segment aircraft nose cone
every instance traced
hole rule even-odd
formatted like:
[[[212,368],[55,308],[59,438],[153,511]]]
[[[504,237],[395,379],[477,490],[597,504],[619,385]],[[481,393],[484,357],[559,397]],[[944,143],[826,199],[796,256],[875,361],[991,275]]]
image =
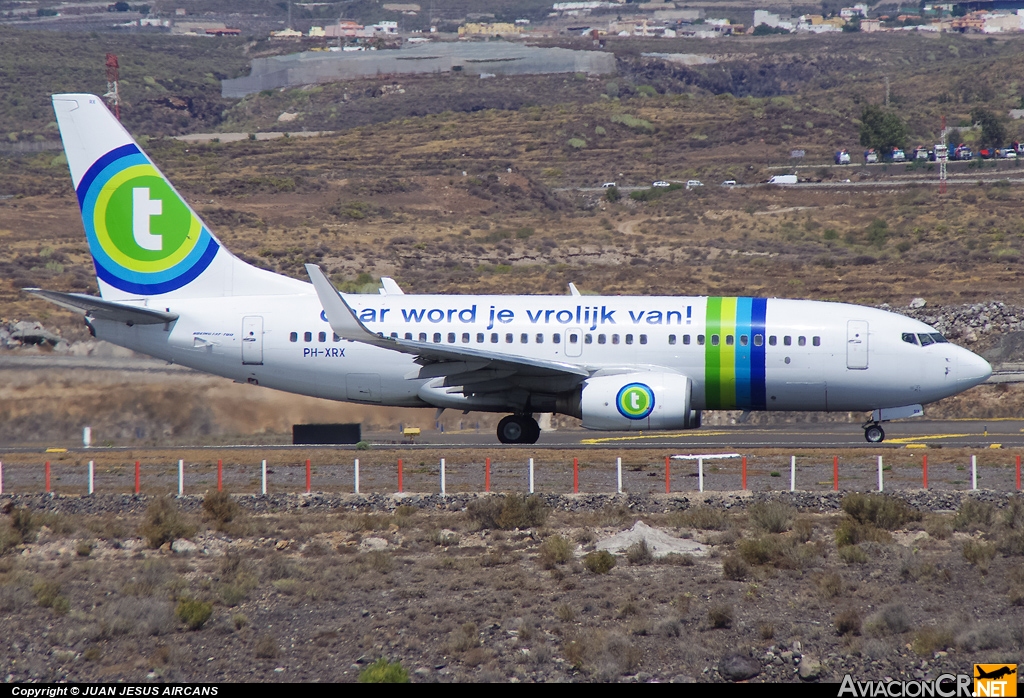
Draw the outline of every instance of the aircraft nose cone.
[[[992,367],[985,359],[971,352],[966,351],[958,357],[957,366],[957,381],[959,389],[964,390],[984,382],[992,374]]]

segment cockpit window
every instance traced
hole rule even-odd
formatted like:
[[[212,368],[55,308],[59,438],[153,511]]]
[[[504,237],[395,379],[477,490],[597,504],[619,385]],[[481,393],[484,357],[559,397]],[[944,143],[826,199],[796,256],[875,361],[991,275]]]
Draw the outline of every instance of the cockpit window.
[[[937,343],[948,343],[948,340],[940,333],[932,333],[931,336],[933,340]]]
[[[920,342],[922,346],[927,346],[935,343],[935,341],[932,334],[921,333],[917,335],[919,336]]]
[[[902,340],[905,342],[916,345],[918,344],[917,338],[914,333],[902,333]]]

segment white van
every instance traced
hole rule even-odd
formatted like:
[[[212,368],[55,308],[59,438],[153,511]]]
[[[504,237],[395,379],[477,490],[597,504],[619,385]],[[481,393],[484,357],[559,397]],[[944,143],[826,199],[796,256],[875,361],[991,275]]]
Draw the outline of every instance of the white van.
[[[770,184],[798,184],[798,177],[794,174],[789,174],[787,175],[776,175],[770,178],[767,183]]]

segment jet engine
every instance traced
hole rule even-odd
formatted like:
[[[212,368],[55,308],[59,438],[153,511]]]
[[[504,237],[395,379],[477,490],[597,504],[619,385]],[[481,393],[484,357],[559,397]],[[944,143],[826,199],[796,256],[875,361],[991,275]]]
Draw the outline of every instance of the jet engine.
[[[691,380],[687,377],[676,373],[639,372],[589,378],[582,385],[580,403],[582,427],[598,430],[662,430],[699,428],[701,413],[691,409]]]

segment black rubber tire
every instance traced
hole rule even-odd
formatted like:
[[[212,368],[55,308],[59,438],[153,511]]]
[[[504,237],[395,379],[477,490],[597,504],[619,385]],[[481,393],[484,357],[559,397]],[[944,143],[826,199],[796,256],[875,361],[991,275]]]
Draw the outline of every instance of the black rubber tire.
[[[881,426],[876,423],[865,428],[865,439],[870,443],[880,443],[884,441],[885,435],[884,431]]]
[[[524,438],[527,434],[527,427],[524,423],[522,417],[515,415],[508,415],[499,422],[497,429],[497,435],[500,442],[504,444],[509,444],[524,443]]]
[[[533,417],[523,417],[525,429],[522,443],[529,444],[534,444],[538,441],[541,431],[538,423]]]

